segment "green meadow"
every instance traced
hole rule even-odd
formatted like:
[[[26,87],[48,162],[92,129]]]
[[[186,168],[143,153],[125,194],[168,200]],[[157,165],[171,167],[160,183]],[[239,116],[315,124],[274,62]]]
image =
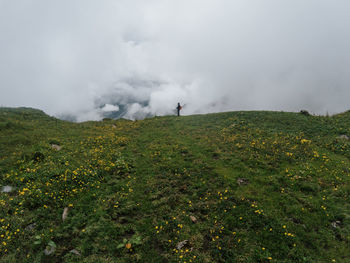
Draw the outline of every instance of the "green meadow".
[[[350,112],[331,116],[315,116],[298,113],[272,112],[231,112],[205,115],[156,117],[138,121],[104,119],[99,122],[73,123],[55,119],[38,110],[26,108],[0,108],[0,241],[0,262],[223,262],[350,262],[350,159],[350,126]]]

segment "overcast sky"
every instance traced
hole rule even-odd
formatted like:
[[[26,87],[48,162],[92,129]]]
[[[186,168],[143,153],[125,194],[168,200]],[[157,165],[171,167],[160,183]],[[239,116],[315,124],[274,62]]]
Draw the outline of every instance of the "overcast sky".
[[[73,116],[79,121],[100,119],[108,111],[123,111],[128,118],[141,118],[147,114],[158,115],[172,114],[178,102],[185,104],[183,114],[190,114],[236,110],[272,110],[295,111],[305,109],[316,114],[335,113],[350,109],[350,0],[344,0],[93,0],[0,0],[0,106],[27,106],[41,109],[49,114],[57,116]]]

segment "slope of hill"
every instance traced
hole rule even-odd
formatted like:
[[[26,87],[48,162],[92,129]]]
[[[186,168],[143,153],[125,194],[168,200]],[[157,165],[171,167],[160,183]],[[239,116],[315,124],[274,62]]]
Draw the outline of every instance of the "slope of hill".
[[[295,113],[269,112],[237,112],[181,117],[157,117],[141,121],[107,120],[99,122],[71,123],[54,119],[37,110],[23,108],[17,109],[1,108],[0,113],[0,187],[0,262],[7,262],[350,262],[350,206],[349,202],[350,184],[350,143],[346,135],[350,135],[350,114],[346,113],[330,117],[307,116]]]

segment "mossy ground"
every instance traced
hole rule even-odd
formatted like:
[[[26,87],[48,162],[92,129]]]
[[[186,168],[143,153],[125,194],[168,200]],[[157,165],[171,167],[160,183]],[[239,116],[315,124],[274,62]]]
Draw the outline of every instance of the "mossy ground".
[[[11,193],[0,193],[0,262],[242,262],[350,262],[350,206],[349,202],[350,184],[350,142],[337,136],[350,133],[350,114],[346,113],[331,117],[307,116],[295,113],[269,112],[237,112],[181,117],[157,117],[141,121],[109,120],[98,122],[72,123],[54,119],[37,110],[22,108],[18,109],[2,108],[0,112],[0,185],[10,185],[17,189]],[[61,221],[64,207],[70,207],[66,221]],[[56,250],[52,255],[44,255],[45,248]],[[178,242],[188,240],[183,248],[177,249]],[[52,149],[52,143],[63,147],[60,151]]]

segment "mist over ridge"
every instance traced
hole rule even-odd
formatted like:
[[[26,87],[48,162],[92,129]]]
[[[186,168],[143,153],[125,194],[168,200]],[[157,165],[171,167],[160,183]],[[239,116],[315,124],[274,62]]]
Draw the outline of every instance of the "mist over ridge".
[[[23,1],[17,2],[0,0],[0,104],[4,106],[28,106],[42,109],[49,114],[78,121],[97,120],[107,117],[120,117],[138,119],[148,116],[173,114],[178,101],[185,105],[183,115],[191,114],[238,110],[272,110],[297,111],[304,109],[316,114],[336,113],[349,110],[350,56],[350,20],[348,13],[350,2],[343,0],[278,1],[274,0],[258,1],[200,0],[178,1],[162,0],[141,1],[137,0],[67,1]]]

